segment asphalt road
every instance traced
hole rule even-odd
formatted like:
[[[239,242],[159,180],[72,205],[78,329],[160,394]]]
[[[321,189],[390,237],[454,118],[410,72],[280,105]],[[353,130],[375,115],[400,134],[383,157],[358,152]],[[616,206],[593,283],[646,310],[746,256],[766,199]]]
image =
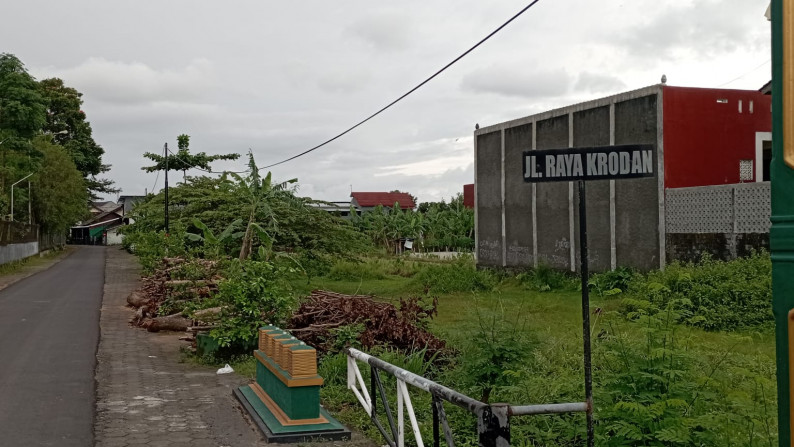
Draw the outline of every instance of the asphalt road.
[[[93,446],[93,423],[95,407],[95,381],[94,376],[104,278],[104,247],[85,246],[49,269],[14,284],[0,292],[0,444],[11,446]]]

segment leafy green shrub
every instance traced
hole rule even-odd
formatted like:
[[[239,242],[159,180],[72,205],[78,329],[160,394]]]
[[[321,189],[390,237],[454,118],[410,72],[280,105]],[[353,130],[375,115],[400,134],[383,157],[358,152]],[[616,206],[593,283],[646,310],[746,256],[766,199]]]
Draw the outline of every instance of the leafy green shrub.
[[[776,439],[774,402],[770,401],[774,383],[749,370],[746,375],[754,377],[743,383],[732,383],[723,371],[732,368],[725,362],[729,352],[719,354],[711,359],[698,358],[687,348],[691,340],[679,333],[680,327],[674,322],[682,318],[671,306],[653,316],[644,316],[635,323],[644,326],[647,337],[644,341],[633,339],[611,327],[599,352],[602,356],[598,361],[602,366],[596,375],[594,384],[597,425],[597,444],[607,446],[644,445],[668,445],[677,446],[772,445]]]
[[[344,325],[330,331],[333,341],[331,345],[331,352],[339,352],[348,347],[360,348],[361,346],[359,339],[365,328],[364,323],[358,323],[354,324]]]
[[[577,280],[569,274],[553,268],[545,264],[539,264],[538,267],[529,270],[525,272],[519,273],[516,277],[523,286],[539,291],[564,290],[574,290],[577,286]]]
[[[219,326],[211,331],[210,335],[217,339],[221,346],[246,345],[256,339],[258,328],[268,323],[281,324],[290,313],[296,302],[289,284],[285,279],[287,273],[284,267],[277,267],[272,263],[264,261],[245,261],[233,260],[227,270],[227,277],[218,286],[218,292],[213,299],[207,301],[208,307],[217,306],[223,307],[219,319]]]
[[[634,298],[627,300],[622,310],[627,315],[641,307],[636,299],[645,300],[649,303],[642,311],[653,314],[673,303],[678,313],[685,317],[699,317],[696,322],[699,326],[709,330],[734,330],[764,326],[770,326],[773,322],[771,303],[771,260],[768,253],[760,252],[748,257],[727,262],[714,260],[706,256],[697,264],[672,264],[664,271],[651,273],[637,285]]]
[[[635,273],[632,269],[625,267],[619,267],[614,270],[602,273],[598,273],[591,276],[588,282],[588,286],[601,296],[610,296],[619,294],[627,291],[634,280]]]
[[[480,400],[487,403],[494,388],[507,386],[513,381],[517,372],[523,368],[523,364],[530,349],[527,345],[526,335],[518,323],[521,318],[521,311],[512,316],[507,314],[502,302],[498,299],[489,315],[478,314],[478,328],[470,337],[464,349],[461,361],[463,368],[464,377],[482,394]]]
[[[320,254],[313,251],[306,251],[301,253],[297,256],[297,260],[305,271],[305,274],[310,278],[324,276],[330,272],[334,264],[334,261],[331,255]]]
[[[478,270],[470,259],[460,258],[452,262],[435,264],[424,264],[414,277],[414,281],[429,293],[446,293],[493,290],[499,281],[494,274],[487,270]]]
[[[331,268],[327,276],[330,279],[340,281],[349,281],[376,280],[385,279],[386,275],[384,266],[380,261],[364,262],[343,260],[335,263]]]
[[[125,235],[123,245],[125,249],[137,256],[145,274],[149,274],[153,272],[156,267],[160,265],[162,258],[168,256],[172,257],[186,255],[183,232],[179,230],[175,230],[170,234],[166,234],[165,231],[155,232],[131,232]]]
[[[386,267],[386,274],[405,277],[413,277],[420,269],[416,262],[408,261],[402,257],[398,257],[391,260]]]

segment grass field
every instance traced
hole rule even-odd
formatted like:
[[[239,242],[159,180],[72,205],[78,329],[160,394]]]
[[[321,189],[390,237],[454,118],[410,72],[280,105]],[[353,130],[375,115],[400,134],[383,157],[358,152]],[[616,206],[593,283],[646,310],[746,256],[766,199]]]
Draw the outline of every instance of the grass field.
[[[625,294],[601,296],[594,292],[591,296],[593,352],[593,367],[598,445],[772,445],[776,443],[775,363],[774,334],[770,327],[730,332],[705,330],[679,323],[669,313],[630,321],[620,310]],[[318,288],[342,293],[372,295],[396,305],[401,297],[423,295],[427,289],[438,298],[438,314],[428,325],[432,331],[449,342],[458,354],[437,364],[416,366],[416,359],[387,350],[377,354],[388,361],[419,368],[435,380],[478,399],[489,386],[491,402],[530,404],[583,401],[581,298],[574,279],[563,279],[554,289],[525,283],[513,276],[484,273],[492,278],[480,278],[473,284],[488,283],[485,287],[471,287],[466,276],[482,273],[460,272],[468,268],[465,263],[436,263],[371,259],[355,266],[345,265],[323,277],[293,281],[301,295]],[[525,417],[513,420],[514,445],[580,445],[585,427],[583,415]],[[379,435],[344,384],[346,373],[342,356],[328,356],[320,367],[327,381],[323,391],[323,404],[335,411],[344,422],[379,440]],[[472,420],[468,416],[449,408],[458,444],[475,444]],[[414,396],[419,418],[425,421],[422,431],[430,436],[429,400],[418,391]],[[432,277],[447,275],[443,269],[419,279],[427,265],[439,265],[452,276],[434,285]],[[476,366],[496,364],[497,374],[485,375]],[[245,358],[234,365],[246,373],[254,364]],[[433,289],[455,289],[459,290],[437,293]]]

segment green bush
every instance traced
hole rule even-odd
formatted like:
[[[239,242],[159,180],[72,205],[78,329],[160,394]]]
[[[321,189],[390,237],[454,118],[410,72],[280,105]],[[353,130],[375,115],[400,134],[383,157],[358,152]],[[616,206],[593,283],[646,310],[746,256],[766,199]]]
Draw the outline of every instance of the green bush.
[[[588,285],[592,290],[602,296],[610,296],[619,294],[628,291],[630,286],[634,281],[635,272],[631,269],[626,267],[619,267],[614,270],[602,273],[598,273],[593,275],[589,278]]]
[[[272,263],[264,261],[245,261],[233,260],[227,270],[227,277],[218,286],[218,292],[212,300],[206,301],[207,307],[219,306],[224,307],[219,317],[219,326],[211,331],[210,335],[217,339],[221,346],[246,345],[256,339],[258,328],[268,323],[279,325],[288,317],[296,302],[289,283],[284,279],[289,272],[283,267],[278,268]]]
[[[606,336],[597,361],[602,366],[598,371],[594,385],[597,423],[597,445],[612,446],[640,445],[703,446],[743,445],[748,446],[772,445],[776,443],[774,382],[746,366],[732,365],[726,360],[730,352],[716,353],[713,358],[696,357],[688,348],[692,340],[681,333],[681,328],[675,322],[681,318],[671,305],[654,316],[643,316],[635,323],[644,326],[647,337],[643,340],[637,340],[612,327]]]
[[[414,281],[427,292],[436,294],[443,293],[481,291],[493,290],[498,282],[498,278],[492,272],[485,270],[477,270],[472,260],[464,258],[459,258],[452,262],[435,264],[425,264],[414,277]]]
[[[553,268],[545,264],[541,264],[536,267],[525,272],[519,273],[516,277],[522,285],[530,289],[539,291],[566,290],[575,290],[579,281],[568,273]]]
[[[145,274],[149,274],[153,272],[155,268],[159,266],[163,257],[169,257],[182,256],[186,254],[183,232],[179,230],[175,230],[170,234],[166,234],[165,231],[155,232],[131,232],[125,235],[123,243],[123,248],[137,256]]]
[[[331,268],[327,276],[330,280],[345,281],[378,280],[386,278],[385,268],[382,262],[376,260],[374,261],[364,262],[343,260],[335,263]]]
[[[709,330],[736,330],[773,325],[771,301],[771,260],[768,253],[760,252],[749,257],[726,262],[705,257],[697,264],[672,264],[663,271],[650,273],[644,278],[636,278],[639,283],[632,286],[636,292],[628,299],[624,301],[623,312],[628,315],[637,315],[637,312],[653,314],[672,303],[683,319]]]

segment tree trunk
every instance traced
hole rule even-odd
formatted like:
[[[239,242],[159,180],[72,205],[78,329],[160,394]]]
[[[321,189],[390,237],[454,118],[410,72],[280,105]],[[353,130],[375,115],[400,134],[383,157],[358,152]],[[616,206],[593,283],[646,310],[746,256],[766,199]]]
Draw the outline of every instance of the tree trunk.
[[[188,327],[192,326],[192,320],[186,318],[177,313],[172,315],[153,318],[146,321],[141,325],[151,332],[157,332],[162,330],[167,331],[185,331]]]
[[[136,308],[140,308],[140,307],[145,305],[149,303],[149,298],[139,291],[133,291],[127,298],[127,303],[131,306]]]
[[[252,224],[254,223],[256,206],[253,206],[249,218],[249,220],[243,240],[239,258],[240,262],[246,260],[250,255],[252,243]]]

